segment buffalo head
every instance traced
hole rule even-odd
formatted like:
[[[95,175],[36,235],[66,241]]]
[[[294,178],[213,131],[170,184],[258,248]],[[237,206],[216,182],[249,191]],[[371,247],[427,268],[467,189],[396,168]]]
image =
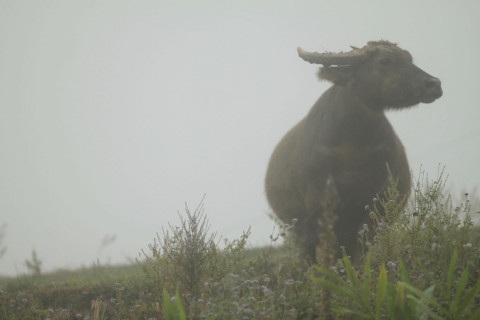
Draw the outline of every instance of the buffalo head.
[[[403,108],[415,105],[419,103],[430,103],[442,96],[441,80],[430,75],[415,65],[409,52],[400,48],[395,44],[385,41],[370,42],[362,48],[353,48],[351,52],[337,53],[310,53],[298,48],[299,56],[307,62],[324,65],[319,72],[319,77],[332,82],[337,85],[349,87],[364,103],[372,108]]]

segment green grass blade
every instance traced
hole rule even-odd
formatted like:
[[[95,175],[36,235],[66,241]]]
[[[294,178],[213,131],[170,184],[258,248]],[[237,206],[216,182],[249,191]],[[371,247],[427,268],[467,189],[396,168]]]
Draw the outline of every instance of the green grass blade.
[[[423,291],[420,290],[416,288],[409,284],[403,283],[403,284],[408,291],[414,294],[414,297],[420,298],[433,305],[436,307],[441,307],[441,306],[432,296],[432,295],[434,288],[433,286],[428,288]]]
[[[480,279],[475,285],[466,295],[464,299],[460,304],[457,309],[457,312],[460,314],[464,312],[470,305],[480,291]],[[480,310],[476,312],[479,314]],[[476,318],[476,319],[480,319],[480,318]]]
[[[362,280],[363,281],[361,294],[362,306],[363,309],[368,310],[369,313],[373,313],[371,303],[370,304],[371,298],[371,294],[370,290],[371,284],[370,279],[366,278]]]
[[[167,320],[186,320],[186,315],[177,289],[177,291],[175,296],[175,300],[173,302],[170,300],[170,296],[164,287],[163,292],[163,307],[164,319]]]
[[[348,299],[360,305],[362,304],[361,298],[356,294],[355,293],[344,288],[328,280],[318,278],[314,280],[321,286],[326,289],[340,297],[343,297]]]
[[[449,299],[449,295],[451,294],[451,290],[452,288],[454,271],[458,255],[457,251],[455,250],[452,256],[449,267],[447,273],[447,295],[443,298]]]
[[[364,265],[364,270],[365,274],[370,275],[371,273],[371,257],[369,253],[366,257],[366,261]]]
[[[441,320],[446,318],[440,316],[434,312],[430,306],[432,306],[436,309],[441,311],[445,315],[449,314],[448,310],[447,310],[438,303],[433,296],[434,286],[427,288],[424,292],[418,289],[409,284],[403,283],[405,287],[410,293],[407,294],[407,298],[415,301],[417,305],[422,305],[421,310],[428,313],[431,318]]]
[[[397,290],[395,294],[395,300],[394,305],[393,312],[394,313],[390,312],[390,316],[395,319],[401,319],[403,318],[408,319],[407,315],[410,315],[408,306],[407,302],[406,291],[405,286],[403,282],[398,282],[397,285]]]
[[[430,319],[445,320],[445,317],[441,316],[440,316],[433,311],[430,306],[429,302],[424,299],[416,297],[417,296],[408,294],[407,297],[410,299],[415,300],[415,301],[417,305],[416,311],[417,309],[416,315],[414,319],[419,318],[420,318],[421,313],[427,313],[429,317],[426,319]],[[421,310],[422,312],[419,311]]]
[[[361,294],[363,302],[363,306],[370,312],[368,313],[372,313],[372,307],[370,302],[371,292],[372,282],[371,278],[370,257],[368,254],[367,257],[366,261],[364,265],[364,274],[365,274],[362,285],[362,294]]]
[[[400,261],[400,266],[401,276],[404,283],[410,284],[410,280],[405,266],[403,262],[404,261]]]
[[[386,297],[387,287],[387,275],[386,270],[384,265],[382,263],[377,283],[376,293],[375,300],[375,319],[380,319],[380,314],[382,307],[384,301]]]
[[[162,305],[163,309],[164,317],[166,320],[170,320],[174,319],[174,309],[170,300],[170,296],[164,287],[163,292],[163,298],[162,296],[163,303]]]
[[[351,315],[356,317],[354,318],[368,319],[372,319],[370,314],[368,314],[358,311],[343,307],[335,307],[331,309],[336,313],[344,315]]]
[[[457,310],[459,306],[460,300],[465,290],[466,286],[468,282],[468,268],[465,268],[458,283],[455,294],[455,296],[450,306],[450,310],[455,314],[457,313]]]
[[[348,279],[350,282],[350,286],[357,289],[358,285],[355,271],[348,256],[344,255],[343,260]]]
[[[466,319],[469,320],[476,320],[480,319],[480,309],[479,309],[468,318]]]
[[[179,320],[186,320],[186,314],[181,300],[180,297],[178,290],[177,289],[174,304],[175,304],[176,310],[178,317]]]
[[[430,305],[432,304],[428,301],[432,301],[433,293],[435,287],[431,286],[423,291],[422,297],[414,296],[410,294],[407,295],[410,300],[415,300],[416,304],[415,308],[414,313],[415,318],[422,319],[445,319],[441,317],[431,309]]]
[[[350,282],[350,284],[344,280],[339,276],[333,272],[327,269],[317,265],[316,270],[327,278],[331,279],[324,279],[316,277],[313,280],[321,286],[335,294],[340,297],[344,297],[354,302],[360,306],[362,305],[361,297],[352,290],[350,289],[354,288]],[[350,263],[350,268],[352,268],[351,265]]]
[[[396,317],[396,304],[395,306],[397,291],[396,286],[390,283],[387,283],[387,288],[386,305],[388,314],[390,319],[394,320]]]
[[[316,267],[316,268],[318,272],[319,272],[324,275],[324,276],[329,278],[342,285],[343,286],[347,286],[347,282],[345,281],[339,276],[333,272],[323,267],[319,266]]]

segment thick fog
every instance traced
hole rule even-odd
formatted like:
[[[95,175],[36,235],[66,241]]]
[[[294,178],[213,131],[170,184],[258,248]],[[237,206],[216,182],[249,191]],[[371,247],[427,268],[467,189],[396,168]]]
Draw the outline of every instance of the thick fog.
[[[283,135],[304,116],[329,84],[316,79],[317,67],[298,59],[297,46],[313,51],[348,51],[351,45],[360,47],[370,40],[386,39],[409,51],[420,68],[441,79],[444,95],[440,100],[399,112],[389,112],[388,116],[406,148],[412,171],[416,176],[421,166],[434,178],[440,166],[446,166],[450,187],[456,192],[471,191],[479,184],[480,94],[480,44],[478,40],[480,3],[476,1],[168,1],[37,1],[3,0],[0,5],[0,226],[6,224],[2,245],[8,250],[0,259],[0,274],[13,275],[26,272],[25,263],[34,249],[46,270],[132,261],[168,223],[177,224],[186,201],[193,210],[206,193],[205,210],[214,231],[228,239],[238,238],[251,225],[250,247],[268,244],[274,223],[267,215],[270,211],[263,191],[263,180],[270,153]]]

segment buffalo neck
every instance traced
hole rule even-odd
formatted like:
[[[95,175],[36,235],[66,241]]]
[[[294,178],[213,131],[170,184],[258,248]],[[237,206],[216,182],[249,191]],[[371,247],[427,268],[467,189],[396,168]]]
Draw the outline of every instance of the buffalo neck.
[[[390,136],[393,130],[382,108],[374,107],[368,105],[350,88],[346,86],[333,85],[322,95],[312,108],[306,118],[304,119],[307,130],[317,137],[317,143],[334,146],[344,144],[351,144],[360,146],[376,144],[380,143]]]

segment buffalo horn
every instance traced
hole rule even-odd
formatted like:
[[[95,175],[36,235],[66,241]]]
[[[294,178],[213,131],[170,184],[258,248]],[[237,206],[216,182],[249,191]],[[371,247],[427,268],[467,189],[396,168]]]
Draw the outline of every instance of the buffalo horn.
[[[352,65],[356,64],[360,62],[365,55],[361,52],[355,51],[343,53],[325,53],[309,52],[305,51],[298,47],[298,53],[301,58],[306,61],[313,64],[321,64],[325,66],[337,65],[340,66]]]

